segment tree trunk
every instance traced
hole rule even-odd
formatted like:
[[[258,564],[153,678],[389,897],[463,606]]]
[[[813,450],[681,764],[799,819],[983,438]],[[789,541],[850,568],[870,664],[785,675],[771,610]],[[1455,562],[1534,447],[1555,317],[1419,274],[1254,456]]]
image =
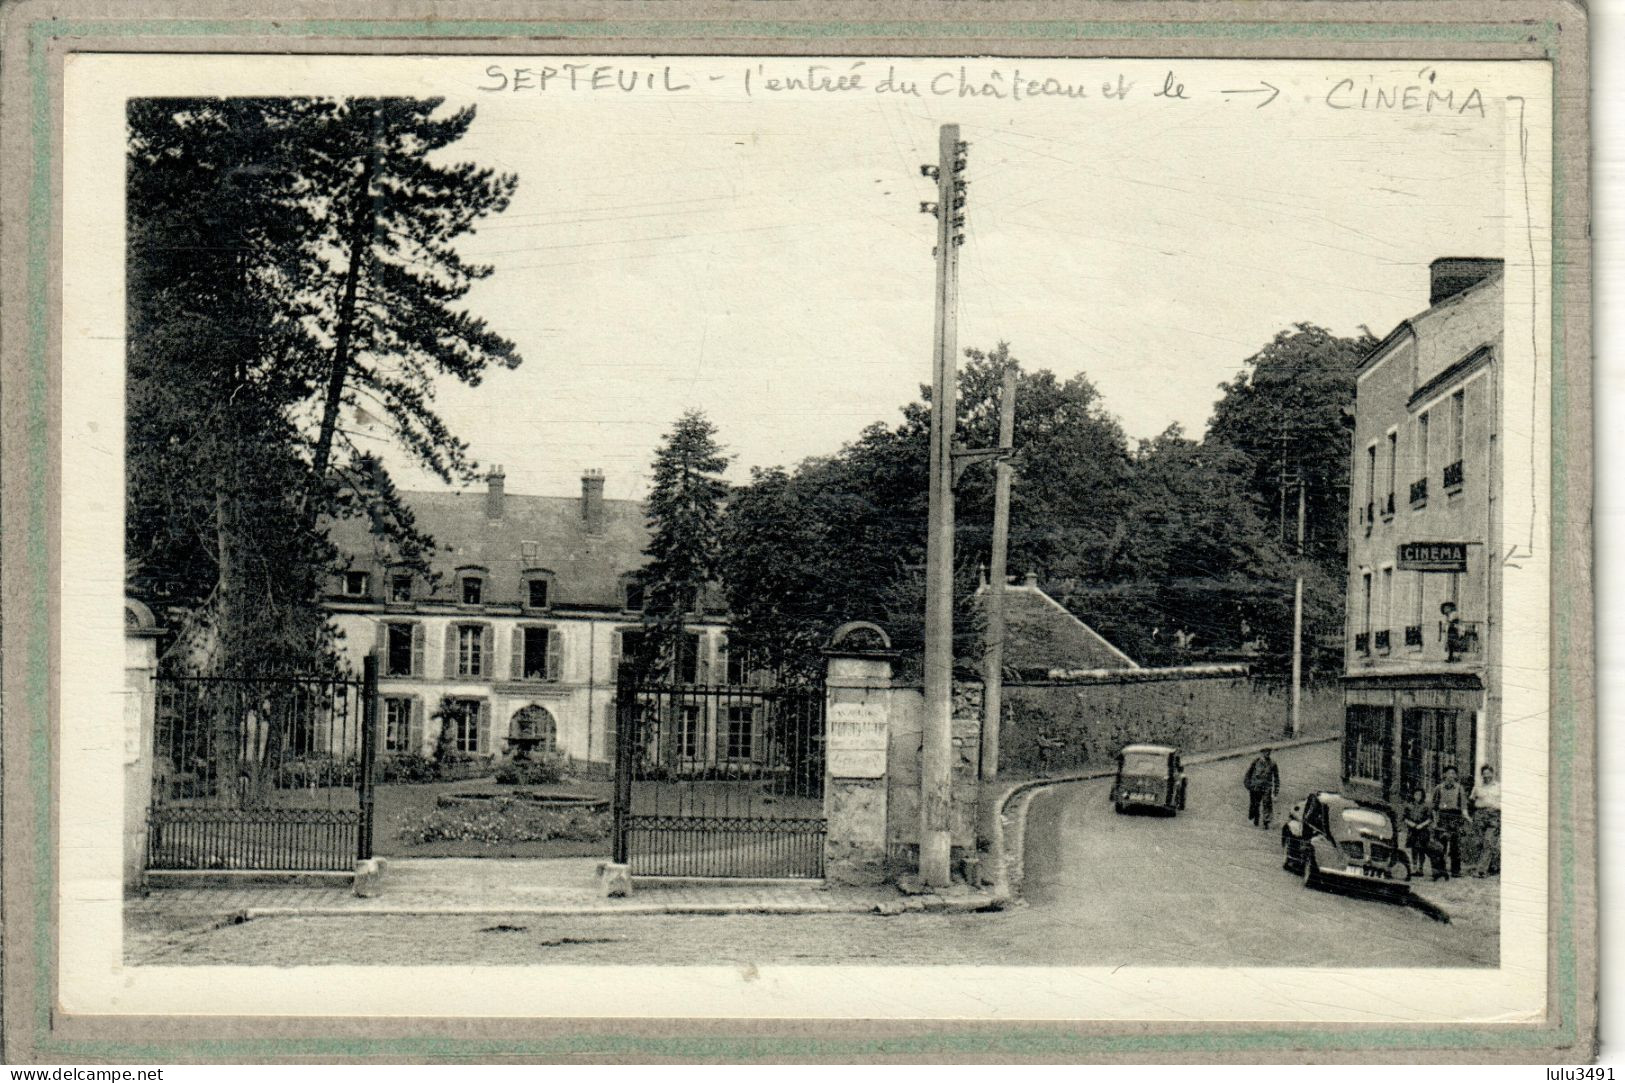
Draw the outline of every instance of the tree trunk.
[[[333,357],[328,377],[323,413],[313,460],[312,484],[318,488],[326,478],[353,350],[356,303],[361,268],[367,254],[375,224],[375,215],[370,190],[376,167],[377,147],[374,141],[369,143],[368,153],[357,181],[351,220],[348,232],[348,255],[336,320]]]

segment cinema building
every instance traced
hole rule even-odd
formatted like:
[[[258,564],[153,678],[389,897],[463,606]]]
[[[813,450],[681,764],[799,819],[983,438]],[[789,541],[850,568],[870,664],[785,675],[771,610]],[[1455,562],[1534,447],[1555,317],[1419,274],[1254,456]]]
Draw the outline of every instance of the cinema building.
[[[1471,779],[1482,764],[1500,765],[1501,673],[1501,472],[1497,436],[1503,333],[1501,260],[1449,258],[1432,263],[1429,308],[1395,327],[1359,364],[1351,468],[1344,684],[1345,714],[1342,773],[1346,788],[1363,797],[1398,802],[1414,788],[1434,785],[1449,765]]]

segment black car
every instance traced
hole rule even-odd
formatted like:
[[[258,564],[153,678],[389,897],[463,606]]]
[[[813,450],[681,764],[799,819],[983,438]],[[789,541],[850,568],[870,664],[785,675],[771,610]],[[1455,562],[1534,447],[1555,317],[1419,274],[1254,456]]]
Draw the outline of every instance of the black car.
[[[1281,842],[1285,852],[1284,868],[1302,875],[1305,887],[1336,883],[1395,894],[1408,892],[1411,869],[1397,843],[1393,819],[1386,808],[1357,801],[1340,793],[1320,792],[1311,794],[1294,806],[1281,830]]]

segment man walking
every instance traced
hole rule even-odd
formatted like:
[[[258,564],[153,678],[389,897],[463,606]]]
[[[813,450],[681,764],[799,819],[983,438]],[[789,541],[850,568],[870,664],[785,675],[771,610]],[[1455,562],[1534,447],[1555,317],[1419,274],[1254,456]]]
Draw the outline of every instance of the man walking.
[[[1244,785],[1249,795],[1249,820],[1255,825],[1267,829],[1270,825],[1273,809],[1273,799],[1280,791],[1280,780],[1277,766],[1271,758],[1272,749],[1264,746],[1249,767],[1244,778]]]
[[[1442,781],[1433,789],[1429,803],[1434,812],[1435,822],[1433,831],[1440,860],[1433,871],[1435,880],[1461,876],[1460,835],[1467,822],[1469,798],[1467,791],[1460,783],[1458,768],[1448,765],[1443,771]]]

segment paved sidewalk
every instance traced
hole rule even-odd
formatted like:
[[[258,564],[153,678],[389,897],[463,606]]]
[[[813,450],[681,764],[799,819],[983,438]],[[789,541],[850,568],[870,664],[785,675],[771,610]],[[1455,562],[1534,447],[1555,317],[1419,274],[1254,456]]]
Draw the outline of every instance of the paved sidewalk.
[[[732,882],[668,885],[639,882],[628,897],[606,898],[596,884],[597,858],[528,859],[419,858],[389,861],[376,897],[358,897],[347,888],[269,885],[159,888],[127,902],[127,911],[138,914],[255,917],[296,916],[482,914],[591,915],[601,914],[892,913],[920,909],[976,909],[990,901],[983,895],[966,891],[904,900],[894,887],[838,887],[819,881]]]

